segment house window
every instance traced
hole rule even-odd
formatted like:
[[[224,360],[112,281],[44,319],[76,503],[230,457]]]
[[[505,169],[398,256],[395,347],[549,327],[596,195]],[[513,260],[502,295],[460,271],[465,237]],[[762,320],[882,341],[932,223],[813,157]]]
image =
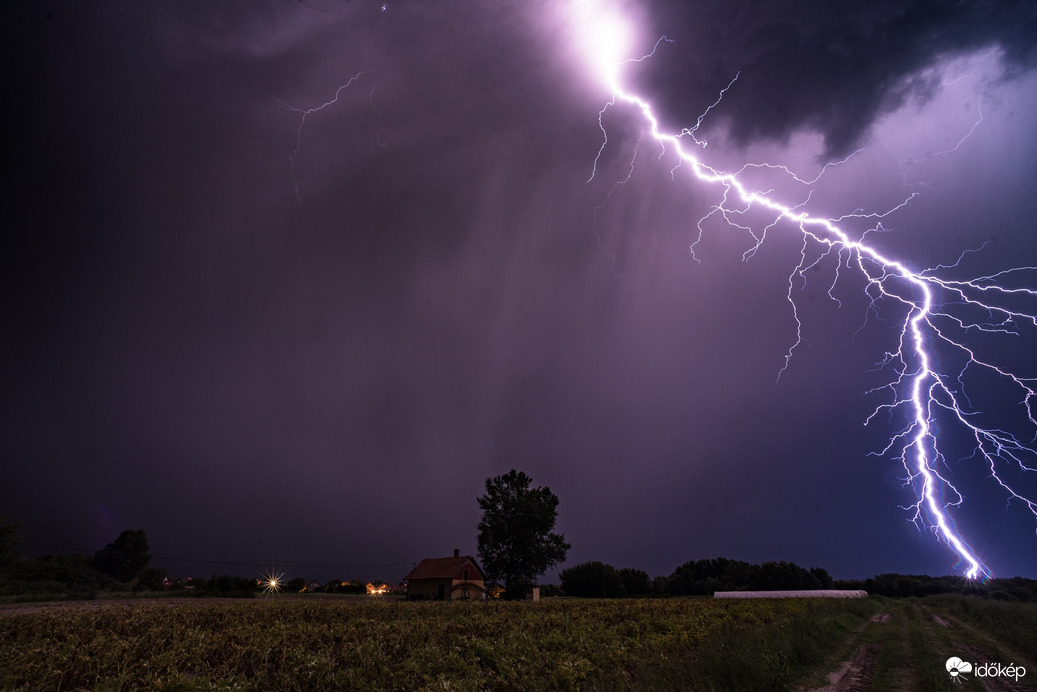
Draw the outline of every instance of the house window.
[[[469,579],[469,569],[465,567],[463,575],[464,581],[468,581]]]

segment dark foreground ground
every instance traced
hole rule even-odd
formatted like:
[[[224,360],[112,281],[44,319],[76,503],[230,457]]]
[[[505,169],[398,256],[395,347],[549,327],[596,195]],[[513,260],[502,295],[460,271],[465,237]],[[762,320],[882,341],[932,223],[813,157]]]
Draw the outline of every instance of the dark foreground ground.
[[[960,596],[919,599],[800,599],[725,601],[706,599],[549,600],[538,603],[411,603],[370,598],[345,601],[284,598],[245,600],[180,599],[36,603],[0,605],[0,689],[321,690],[384,689],[480,689],[949,690],[966,689],[1025,690],[1037,688],[1037,604],[1007,604]],[[973,671],[952,678],[945,665],[952,656],[974,665]],[[979,664],[998,664],[1000,676],[977,675]],[[1016,677],[1004,675],[1011,663]]]

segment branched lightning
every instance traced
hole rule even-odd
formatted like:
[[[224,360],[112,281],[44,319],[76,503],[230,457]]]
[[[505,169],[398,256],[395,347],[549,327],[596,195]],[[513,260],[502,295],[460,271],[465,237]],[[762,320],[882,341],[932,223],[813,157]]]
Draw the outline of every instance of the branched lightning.
[[[690,247],[693,258],[706,221],[717,218],[753,238],[743,257],[747,260],[760,249],[769,232],[798,233],[802,241],[798,261],[788,276],[788,297],[796,334],[785,356],[784,373],[804,336],[794,293],[806,280],[806,272],[828,258],[835,259],[836,274],[827,294],[838,304],[833,292],[842,272],[855,271],[863,280],[871,314],[894,318],[895,347],[886,353],[879,366],[892,374],[889,383],[876,391],[889,395],[865,421],[866,425],[881,415],[904,421],[880,454],[902,462],[915,500],[908,508],[918,528],[927,527],[958,556],[969,579],[989,577],[990,571],[958,533],[948,513],[966,497],[949,480],[947,456],[950,447],[936,422],[952,421],[970,439],[971,459],[981,459],[1009,501],[1023,504],[1037,519],[1037,503],[1006,481],[1006,470],[1037,471],[1037,372],[1024,374],[1008,369],[997,356],[984,356],[975,343],[993,338],[1020,338],[1022,328],[1037,327],[1037,290],[1020,286],[1020,282],[1037,277],[1037,267],[1025,266],[967,280],[946,279],[947,269],[958,269],[966,253],[953,265],[916,270],[865,242],[871,234],[886,231],[881,222],[910,203],[916,192],[885,212],[856,211],[831,219],[806,212],[812,186],[832,166],[844,165],[852,156],[824,167],[816,178],[806,180],[780,164],[749,164],[730,174],[714,168],[684,145],[688,140],[701,150],[707,145],[695,135],[707,114],[721,103],[724,93],[735,85],[737,74],[693,126],[674,134],[663,131],[651,103],[621,82],[622,65],[650,58],[670,38],[662,37],[645,57],[624,60],[621,54],[629,28],[605,8],[585,2],[577,5],[577,30],[590,67],[612,94],[597,116],[603,140],[592,167],[590,181],[599,173],[599,161],[609,142],[605,119],[609,109],[626,108],[642,121],[643,137],[651,137],[675,159],[671,174],[686,167],[698,181],[720,188],[720,198],[697,223],[698,236]],[[966,393],[977,378],[985,378],[1015,395],[1014,406],[1031,439],[992,425]],[[746,181],[746,170],[764,168],[785,174],[807,190],[801,200],[788,203],[777,200],[773,190],[755,190]],[[872,226],[853,238],[845,224],[851,220]],[[960,146],[982,122],[982,114],[972,128],[949,153]],[[633,160],[630,173],[615,185],[626,183],[633,173]]]
[[[310,115],[328,108],[336,104],[344,91],[362,77],[370,73],[370,71],[359,71],[344,83],[339,86],[331,99],[321,105],[309,108],[301,108],[289,105],[280,99],[276,99],[279,103],[291,111],[301,115],[296,132],[295,144],[289,156],[289,168],[293,183],[296,201],[300,201],[300,194],[298,181],[295,168],[295,160],[301,147],[303,129],[307,119]],[[369,100],[372,107],[378,113],[373,100],[374,92],[373,86],[369,96]],[[381,145],[381,131],[379,131],[379,145]],[[383,11],[386,11],[387,6],[383,6]]]

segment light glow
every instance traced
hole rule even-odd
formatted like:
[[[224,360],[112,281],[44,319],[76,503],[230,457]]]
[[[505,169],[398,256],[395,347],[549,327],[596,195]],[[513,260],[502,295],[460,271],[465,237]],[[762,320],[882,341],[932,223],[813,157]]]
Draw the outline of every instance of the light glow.
[[[260,586],[262,586],[262,593],[272,595],[280,593],[284,585],[284,580],[285,572],[275,573],[271,571],[265,574],[258,581]]]
[[[581,53],[587,61],[593,75],[604,80],[606,85],[612,85],[617,77],[618,69],[628,55],[631,47],[631,32],[629,24],[613,9],[599,5],[589,0],[579,0],[572,8],[572,21],[576,29],[575,36]]]

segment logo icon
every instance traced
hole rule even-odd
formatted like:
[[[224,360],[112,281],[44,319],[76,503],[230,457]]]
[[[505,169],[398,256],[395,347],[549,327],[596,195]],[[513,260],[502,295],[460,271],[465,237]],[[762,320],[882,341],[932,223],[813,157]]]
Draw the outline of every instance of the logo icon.
[[[973,667],[971,663],[964,661],[958,657],[951,657],[946,662],[945,666],[952,679],[956,681],[960,681],[964,675],[973,671]]]

